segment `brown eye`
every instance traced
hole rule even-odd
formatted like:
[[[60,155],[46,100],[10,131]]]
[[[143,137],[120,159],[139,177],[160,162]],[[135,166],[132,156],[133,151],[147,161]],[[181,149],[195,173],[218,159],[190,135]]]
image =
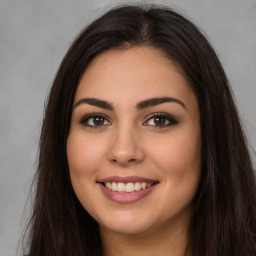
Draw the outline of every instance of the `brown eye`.
[[[92,118],[93,124],[96,125],[103,125],[105,121],[104,118],[99,116],[100,117],[96,117]]]
[[[151,126],[155,128],[165,128],[165,127],[173,125],[178,123],[174,117],[169,114],[165,113],[156,113],[152,115],[148,118],[148,120],[143,124],[146,126]]]
[[[96,128],[104,126],[111,125],[111,124],[105,116],[101,114],[91,114],[87,116],[86,116],[82,119],[80,123],[88,127]]]
[[[159,117],[155,117],[153,120],[155,125],[160,125],[161,126],[165,125],[167,120],[165,119],[167,118]]]

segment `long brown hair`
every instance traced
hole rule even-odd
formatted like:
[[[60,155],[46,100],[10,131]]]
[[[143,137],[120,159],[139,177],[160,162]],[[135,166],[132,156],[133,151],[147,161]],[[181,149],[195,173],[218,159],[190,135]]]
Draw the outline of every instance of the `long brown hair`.
[[[97,223],[80,204],[74,192],[70,181],[69,170],[66,153],[66,143],[69,130],[74,96],[81,76],[92,59],[100,53],[112,48],[145,45],[159,50],[176,63],[196,94],[200,107],[202,138],[202,173],[199,186],[194,199],[194,210],[191,219],[191,229],[189,235],[188,248],[192,256],[239,256],[243,255],[250,256],[256,255],[256,198],[256,190],[254,174],[245,136],[241,125],[228,81],[221,65],[214,51],[205,37],[196,26],[181,15],[169,8],[151,5],[147,6],[139,6],[130,5],[114,8],[85,28],[73,43],[64,58],[57,73],[50,92],[46,106],[40,139],[38,165],[35,181],[35,192],[33,209],[28,231],[28,251],[30,256],[46,255],[51,256],[65,255],[80,256],[84,255],[93,256],[103,255],[102,246]]]

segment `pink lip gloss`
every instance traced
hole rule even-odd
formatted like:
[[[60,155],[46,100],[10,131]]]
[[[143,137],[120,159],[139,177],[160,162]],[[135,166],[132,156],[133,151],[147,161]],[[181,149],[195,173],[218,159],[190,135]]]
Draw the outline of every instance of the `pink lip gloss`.
[[[122,192],[114,191],[105,187],[102,183],[98,183],[102,190],[105,195],[106,196],[113,201],[119,203],[132,203],[137,201],[145,197],[153,191],[157,184],[153,184],[153,185],[147,188],[131,192]]]

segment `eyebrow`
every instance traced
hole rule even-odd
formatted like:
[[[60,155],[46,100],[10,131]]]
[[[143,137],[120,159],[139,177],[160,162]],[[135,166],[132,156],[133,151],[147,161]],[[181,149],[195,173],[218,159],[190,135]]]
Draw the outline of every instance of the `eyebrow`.
[[[181,101],[175,98],[169,97],[162,97],[158,98],[153,98],[149,99],[139,102],[136,106],[137,110],[141,110],[146,108],[170,102],[171,103],[176,103],[183,107],[185,109],[187,109],[185,104]],[[112,104],[106,101],[94,98],[82,98],[75,104],[74,108],[82,104],[87,104],[99,107],[105,109],[110,110],[114,110],[114,108]]]
[[[101,100],[94,98],[84,98],[80,99],[75,105],[74,108],[84,103],[87,104],[95,106],[106,109],[110,110],[114,110],[114,108],[112,104],[107,102],[103,100]]]
[[[184,103],[181,101],[175,98],[169,97],[162,97],[160,98],[153,98],[145,100],[137,104],[137,109],[140,110],[149,107],[154,106],[165,103],[169,102],[174,103],[176,103],[180,105],[185,109],[187,109]]]

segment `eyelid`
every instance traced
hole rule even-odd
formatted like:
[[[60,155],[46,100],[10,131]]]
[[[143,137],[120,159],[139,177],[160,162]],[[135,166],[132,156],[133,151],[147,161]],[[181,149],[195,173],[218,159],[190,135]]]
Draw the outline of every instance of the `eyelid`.
[[[99,125],[100,126],[94,125],[90,125],[87,123],[86,122],[92,118],[98,117],[102,117],[103,118],[108,122],[111,124],[111,122],[107,116],[105,114],[101,113],[90,113],[92,114],[88,114],[82,117],[80,121],[81,124],[88,127],[97,129],[98,128],[105,126],[107,126],[110,124],[105,125],[107,124]]]
[[[148,126],[150,126],[154,128],[163,128],[173,125],[177,124],[178,122],[174,116],[170,114],[162,112],[157,112],[159,113],[154,113],[148,116],[146,120],[143,124],[143,125]],[[156,117],[162,117],[169,121],[169,123],[165,125],[147,125],[146,123],[153,118],[155,118]]]
[[[156,112],[158,113],[154,113],[146,117],[148,118],[143,123],[144,126],[148,126],[154,128],[164,128],[177,124],[178,122],[174,116],[173,118],[173,115],[163,112]],[[109,117],[102,113],[91,113],[82,117],[80,121],[81,124],[87,127],[94,128],[94,129],[101,128],[105,126],[108,126],[112,124]],[[91,119],[96,117],[100,117],[104,119],[108,122],[108,124],[96,125],[91,125],[86,122]],[[168,124],[160,125],[154,124],[156,125],[152,125],[146,124],[152,119],[157,117],[159,117],[163,118],[168,121]]]

